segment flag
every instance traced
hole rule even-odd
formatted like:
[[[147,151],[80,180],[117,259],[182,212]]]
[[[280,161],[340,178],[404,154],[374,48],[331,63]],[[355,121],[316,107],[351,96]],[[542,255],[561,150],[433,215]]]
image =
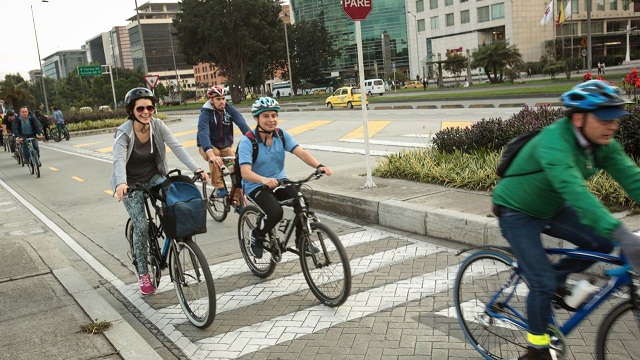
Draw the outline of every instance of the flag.
[[[559,13],[556,25],[557,28],[560,28],[561,24],[565,21],[565,14],[564,9],[559,3]]]
[[[553,15],[553,4],[554,0],[550,0],[550,1],[544,13],[543,17],[540,22],[542,26],[544,26],[552,19]]]
[[[566,5],[564,10],[565,14],[565,18],[567,21],[570,17],[571,19],[572,13],[571,0],[569,0]]]

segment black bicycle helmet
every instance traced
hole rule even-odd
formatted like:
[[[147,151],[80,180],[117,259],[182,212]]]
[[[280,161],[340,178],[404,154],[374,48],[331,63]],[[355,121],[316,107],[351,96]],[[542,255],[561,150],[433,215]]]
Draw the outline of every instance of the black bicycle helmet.
[[[124,102],[126,107],[126,111],[129,115],[133,115],[133,109],[135,102],[139,99],[145,98],[151,100],[155,106],[156,102],[156,99],[152,91],[146,88],[140,87],[132,89],[126,94]]]
[[[6,112],[6,116],[14,116],[15,114],[14,110],[12,109],[8,109]]]

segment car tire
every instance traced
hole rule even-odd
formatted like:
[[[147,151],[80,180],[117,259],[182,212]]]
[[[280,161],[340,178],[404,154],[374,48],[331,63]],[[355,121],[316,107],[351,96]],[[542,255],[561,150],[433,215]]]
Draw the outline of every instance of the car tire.
[[[352,102],[347,102],[347,108],[349,109],[353,109],[353,105]]]
[[[333,110],[334,108],[332,103],[331,102],[327,102],[326,105],[327,108]]]

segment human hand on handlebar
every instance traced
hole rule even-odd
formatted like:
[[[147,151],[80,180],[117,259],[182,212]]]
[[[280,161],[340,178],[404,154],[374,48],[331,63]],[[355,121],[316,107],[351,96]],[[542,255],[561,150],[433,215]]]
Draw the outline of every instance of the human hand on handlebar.
[[[329,176],[331,176],[333,174],[332,169],[326,166],[322,165],[317,167],[317,170],[322,172]]]
[[[263,185],[268,187],[272,189],[278,186],[279,186],[279,182],[277,179],[273,178],[262,178],[261,182]]]
[[[209,162],[215,164],[219,167],[221,167],[223,166],[223,162],[221,158],[221,157],[213,155],[214,156],[209,156]]]
[[[199,168],[193,173],[197,175],[208,184],[212,184],[211,180],[207,172]]]
[[[612,239],[618,242],[628,262],[632,267],[636,271],[640,272],[640,236],[630,232],[623,224],[614,231],[612,235]]]
[[[115,196],[119,202],[120,201],[121,201],[125,194],[126,195],[128,191],[128,185],[125,183],[120,183],[116,188]]]

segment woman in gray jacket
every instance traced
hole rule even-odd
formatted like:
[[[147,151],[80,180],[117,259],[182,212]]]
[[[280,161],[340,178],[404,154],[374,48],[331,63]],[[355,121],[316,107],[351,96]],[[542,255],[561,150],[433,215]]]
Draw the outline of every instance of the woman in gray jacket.
[[[145,212],[143,195],[140,191],[133,193],[131,197],[126,196],[129,186],[140,183],[148,187],[159,185],[163,182],[167,173],[166,146],[170,149],[187,168],[195,173],[200,172],[206,181],[210,183],[209,177],[195,162],[180,143],[176,140],[169,129],[163,121],[154,118],[156,101],[152,92],[145,88],[134,88],[128,92],[125,97],[126,111],[130,119],[116,129],[113,150],[113,167],[111,179],[111,186],[118,201],[122,201],[133,223],[133,237],[134,255],[137,261],[138,282],[143,295],[155,293],[155,288],[150,279],[146,258],[148,239],[148,225]]]

